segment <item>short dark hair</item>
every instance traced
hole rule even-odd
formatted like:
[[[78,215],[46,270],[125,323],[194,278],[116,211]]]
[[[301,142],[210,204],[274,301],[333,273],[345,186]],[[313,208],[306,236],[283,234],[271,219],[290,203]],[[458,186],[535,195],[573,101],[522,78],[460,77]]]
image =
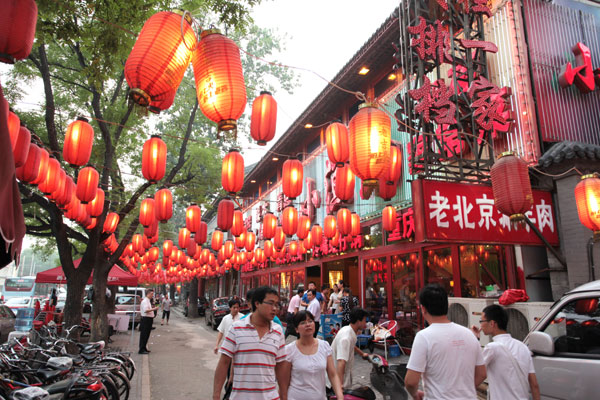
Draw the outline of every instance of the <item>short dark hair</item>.
[[[364,319],[364,318],[369,316],[369,313],[365,310],[361,308],[358,307],[354,308],[350,311],[350,323],[353,324]]]
[[[309,286],[311,284],[315,285],[316,288],[316,283],[313,281],[309,281]]]
[[[241,306],[241,302],[239,298],[235,297],[231,299],[230,299],[228,303],[228,304],[230,308],[234,306],[236,303],[239,306]]]
[[[325,289],[329,289],[330,287],[328,283],[324,284],[321,287],[321,291],[324,291]]]
[[[316,297],[316,290],[312,289],[307,290],[307,293],[311,293],[312,295]]]
[[[299,295],[304,293],[304,289],[303,287],[299,287],[297,290],[297,294],[299,294]]]
[[[252,297],[255,291],[255,288],[251,288],[253,289],[249,289],[246,294],[246,298],[247,302],[252,302]]]
[[[272,294],[278,296],[279,296],[278,292],[274,289],[268,286],[262,286],[255,289],[251,296],[252,308],[253,311],[256,311],[256,304],[258,303],[262,303],[264,300],[267,294]]]
[[[349,297],[350,296],[352,295],[351,290],[349,287],[344,287],[343,292],[344,293],[348,293]]]
[[[314,316],[311,312],[306,310],[302,310],[295,314],[293,318],[293,324],[295,328],[299,328],[298,327],[302,321],[308,320],[315,321],[315,317]]]
[[[482,311],[485,315],[485,318],[489,321],[495,321],[497,324],[499,329],[504,331],[507,329],[508,319],[509,319],[507,311],[503,307],[499,305],[494,304],[484,308]]]
[[[425,307],[428,313],[433,316],[440,316],[447,315],[448,311],[448,296],[444,288],[438,284],[429,284],[422,288],[419,294],[419,303],[424,307]]]
[[[150,293],[154,293],[154,289],[147,289],[146,291],[146,295]]]

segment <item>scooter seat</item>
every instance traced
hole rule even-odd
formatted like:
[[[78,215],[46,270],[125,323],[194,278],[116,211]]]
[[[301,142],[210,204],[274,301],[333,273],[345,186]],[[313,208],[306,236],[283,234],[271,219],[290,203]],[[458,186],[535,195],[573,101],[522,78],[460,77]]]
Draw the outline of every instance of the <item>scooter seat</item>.
[[[78,378],[74,377],[73,378],[65,379],[47,386],[44,386],[43,389],[47,391],[50,395],[60,393],[64,393],[66,398],[66,392],[72,387],[74,382],[74,381]]]
[[[346,389],[343,393],[349,395],[357,397],[361,399],[370,400],[376,400],[376,396],[374,392],[367,386],[361,386],[359,387],[355,387],[350,389]]]
[[[41,380],[45,382],[55,378],[63,374],[65,371],[61,370],[47,369],[40,369],[36,371],[36,376],[40,378]]]

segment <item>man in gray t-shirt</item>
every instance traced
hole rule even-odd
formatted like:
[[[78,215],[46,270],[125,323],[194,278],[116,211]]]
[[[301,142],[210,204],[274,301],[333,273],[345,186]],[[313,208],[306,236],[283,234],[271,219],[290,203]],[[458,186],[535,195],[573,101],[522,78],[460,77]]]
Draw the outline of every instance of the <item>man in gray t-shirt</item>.
[[[169,294],[167,293],[162,301],[162,306],[163,312],[162,316],[161,325],[163,325],[166,315],[166,324],[169,325],[170,309],[172,302],[169,297]]]

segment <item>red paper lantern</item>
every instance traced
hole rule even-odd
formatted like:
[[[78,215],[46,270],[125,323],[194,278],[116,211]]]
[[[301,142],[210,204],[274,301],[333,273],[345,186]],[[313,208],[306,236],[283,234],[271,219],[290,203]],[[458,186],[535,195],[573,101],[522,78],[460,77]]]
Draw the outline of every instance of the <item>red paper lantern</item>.
[[[296,198],[302,193],[303,177],[303,168],[302,163],[297,159],[293,158],[285,161],[283,165],[282,178],[282,188],[283,192],[286,196],[292,200]]]
[[[166,93],[163,99],[159,101],[151,101],[150,105],[148,106],[148,110],[156,114],[160,114],[161,111],[169,108],[173,104],[176,93],[174,89]]]
[[[324,229],[323,229],[325,237],[329,239],[336,235],[335,234],[337,230],[337,221],[335,216],[330,214],[325,217],[324,222]]]
[[[242,189],[244,181],[244,159],[237,149],[231,149],[223,160],[222,167],[222,174],[221,176],[223,189],[231,195],[234,195]]]
[[[139,105],[146,107],[152,103],[156,105],[170,99],[179,86],[190,62],[192,52],[197,43],[196,36],[193,29],[191,16],[180,11],[166,11],[155,14],[146,21],[126,62],[124,71],[132,99]]]
[[[131,243],[133,247],[134,252],[138,253],[139,255],[143,250],[143,240],[142,235],[138,234],[134,234],[136,235],[133,235]]]
[[[27,159],[30,147],[31,141],[31,134],[27,128],[23,126],[20,126],[17,139],[13,150],[14,164],[16,168],[24,165]]]
[[[263,217],[263,237],[267,239],[270,239],[274,237],[276,228],[277,228],[277,218],[273,213],[269,212],[267,212]]]
[[[266,258],[269,258],[273,256],[274,252],[274,245],[272,241],[270,240],[266,240],[263,245],[264,249],[264,254]]]
[[[57,205],[62,208],[65,208],[73,198],[76,187],[73,180],[70,176],[66,176],[64,186],[60,192],[54,192],[57,194],[54,198]]]
[[[92,217],[99,217],[102,213],[104,208],[105,196],[105,192],[100,188],[96,188],[96,195],[92,201],[87,204],[86,209],[88,214]]]
[[[246,231],[246,229],[244,223],[244,219],[242,211],[238,209],[236,209],[233,213],[233,217],[231,229],[231,234],[237,237],[241,235]]]
[[[156,192],[154,199],[155,199],[155,215],[156,219],[162,223],[166,223],[172,216],[173,211],[172,206],[172,195],[169,189],[163,188]]]
[[[158,232],[158,222],[153,215],[153,220],[151,224],[147,227],[144,228],[144,235],[148,238],[150,242],[153,242],[154,237],[157,236]]]
[[[384,231],[390,232],[394,230],[396,226],[397,213],[395,208],[391,205],[387,205],[382,211],[382,227]]]
[[[224,234],[223,236],[223,231],[217,229],[213,232],[211,240],[211,247],[214,251],[218,251],[222,247]]]
[[[355,237],[361,234],[361,231],[360,216],[354,212],[352,212],[351,217],[351,236]]]
[[[391,134],[391,122],[389,117],[372,103],[365,103],[359,106],[359,111],[354,115],[349,124],[350,152],[350,163],[353,173],[363,181],[365,185],[372,186],[377,185],[377,179],[383,174],[389,163]]]
[[[514,152],[506,152],[501,154],[491,169],[490,173],[495,203],[496,208],[505,215],[509,215],[511,221],[520,221],[525,219],[525,213],[533,206],[533,198],[529,176],[526,162],[517,157]]]
[[[597,174],[590,174],[581,176],[581,181],[575,186],[575,197],[579,219],[583,225],[594,232],[594,239],[598,239],[600,235],[600,179]]]
[[[48,162],[46,171],[42,171],[45,177],[39,184],[38,189],[47,196],[56,190],[58,186],[58,181],[61,168],[59,162],[54,158],[50,158]],[[97,179],[96,184],[93,188],[93,192],[90,188],[91,198],[88,200],[92,200],[95,195],[95,190],[97,186]]]
[[[39,165],[41,161],[42,156],[42,152],[40,148],[34,143],[30,143],[27,158],[22,166],[16,169],[16,175],[19,180],[23,182],[30,183],[37,178],[39,171]]]
[[[382,180],[389,185],[396,185],[400,179],[402,175],[402,165],[403,161],[402,156],[402,151],[400,146],[394,143],[390,144],[390,159],[388,168],[385,169],[381,179]]]
[[[282,227],[283,231],[288,237],[292,236],[296,233],[298,225],[298,213],[294,206],[288,206],[283,210],[282,215]]]
[[[142,173],[145,179],[146,179],[152,183],[155,183],[159,181],[164,177],[166,169],[167,147],[165,143],[159,135],[153,135],[144,143],[142,157]]]
[[[145,227],[149,227],[156,219],[155,201],[152,197],[148,197],[142,201],[140,208],[139,215],[139,222]]]
[[[246,233],[245,228],[244,230],[239,236],[235,237],[235,243],[237,248],[240,249],[244,248],[246,241]]]
[[[120,218],[118,214],[113,212],[111,212],[107,214],[103,227],[103,232],[105,233],[109,233],[111,234],[115,232],[117,227],[119,223]]]
[[[2,11],[0,14],[0,61],[6,63],[12,64],[17,60],[21,60],[27,58],[31,51],[35,35],[38,9],[34,0],[7,0],[2,3]]]
[[[339,230],[336,230],[335,235],[331,238],[330,239],[330,243],[333,247],[337,247],[339,244],[339,243],[341,236]]]
[[[187,255],[190,257],[194,257],[197,253],[197,244],[192,240],[188,240],[188,243],[186,249]],[[185,229],[187,228],[182,228]]]
[[[14,151],[18,137],[21,125],[20,124],[20,120],[18,116],[11,111],[9,111],[7,125],[8,123],[8,129],[11,145],[11,150]]]
[[[233,223],[234,203],[230,198],[226,197],[220,201],[218,205],[217,218],[217,226],[223,231],[227,231],[231,228]]]
[[[235,249],[235,246],[233,240],[226,240],[226,241],[223,247],[224,247],[224,252],[225,258],[229,259],[230,258],[232,257]]]
[[[331,162],[336,164],[337,168],[343,167],[349,159],[349,136],[347,127],[343,124],[339,122],[333,122],[327,128],[325,134],[326,138],[327,152],[328,157]]]
[[[298,253],[298,245],[297,241],[294,240],[289,243],[289,254],[292,256],[296,256]]]
[[[248,252],[252,252],[254,250],[256,239],[256,235],[251,231],[250,231],[246,233],[245,247]]]
[[[207,238],[207,232],[208,226],[207,228],[207,223],[201,220],[200,225],[200,226],[198,230],[195,235],[195,241],[198,245],[202,245],[206,242]]]
[[[341,234],[345,236],[351,234],[352,228],[351,211],[346,208],[340,208],[337,213],[337,226]]]
[[[40,160],[37,173],[33,170],[29,172],[31,172],[31,176],[36,175],[34,179],[29,182],[32,184],[39,185],[42,181],[46,179],[46,173],[48,169],[48,164],[50,159],[49,154],[44,148],[40,148]]]
[[[68,126],[65,135],[65,139],[63,147],[63,157],[65,161],[74,166],[81,166],[86,164],[90,160],[94,137],[94,132],[93,127],[89,124],[87,118],[79,117]]]
[[[381,179],[379,180],[378,193],[379,197],[386,201],[390,201],[394,196],[396,196],[397,191],[397,187],[396,183],[392,184],[388,184],[385,180]]]
[[[247,100],[246,91],[239,49],[233,41],[220,33],[217,29],[202,31],[200,41],[197,48],[192,57],[197,96],[200,107],[205,116],[217,124],[220,131],[227,131],[237,128],[237,121],[244,112]]]
[[[253,101],[251,119],[250,132],[253,139],[256,140],[258,145],[263,146],[269,141],[273,139],[276,131],[277,109],[277,104],[269,91],[261,91],[259,96]]]
[[[311,225],[310,219],[307,215],[303,215],[299,217],[298,222],[298,226],[296,234],[298,238],[298,239],[302,240],[306,238],[310,231]]]
[[[170,240],[165,240],[163,243],[163,257],[168,257],[172,254],[173,246],[173,242]]]
[[[305,239],[303,240],[303,244],[304,248],[308,250],[313,248],[313,239],[312,232],[309,232]]]
[[[283,248],[285,244],[286,236],[281,226],[278,226],[276,229],[275,235],[273,240],[275,248],[279,251]]]
[[[321,245],[323,237],[323,228],[318,224],[314,224],[312,228],[311,227],[312,245],[316,247]]]
[[[186,210],[186,227],[190,232],[195,233],[199,230],[200,226],[201,218],[201,209],[196,203],[192,203]]]
[[[56,202],[56,199],[64,192],[66,185],[66,172],[62,169],[60,169],[58,177],[58,181],[56,189],[50,194],[47,197],[52,200]]]
[[[341,167],[337,167],[335,174],[335,182],[334,187],[336,196],[341,200],[346,202],[354,198],[355,181],[355,177],[349,165],[350,164],[345,164]]]
[[[99,174],[93,167],[89,166],[80,170],[78,176],[77,181],[77,185],[76,194],[77,196],[83,204],[87,204],[88,202],[92,201],[96,194],[96,190],[98,186],[99,180]]]

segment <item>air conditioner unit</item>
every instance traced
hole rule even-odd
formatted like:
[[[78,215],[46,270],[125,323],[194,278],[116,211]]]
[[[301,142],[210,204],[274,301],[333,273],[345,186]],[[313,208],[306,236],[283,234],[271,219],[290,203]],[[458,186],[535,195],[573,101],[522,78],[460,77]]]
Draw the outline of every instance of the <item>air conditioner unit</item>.
[[[507,330],[511,335],[514,338],[522,341],[536,324],[552,306],[552,302],[519,302],[505,307],[509,315],[509,318]]]
[[[478,298],[449,297],[449,309],[448,316],[451,321],[466,327],[470,329],[472,325],[479,326],[479,321],[481,317],[482,310],[489,305],[494,304],[494,299]],[[480,342],[482,345],[486,345],[490,340],[486,335],[481,335]]]

